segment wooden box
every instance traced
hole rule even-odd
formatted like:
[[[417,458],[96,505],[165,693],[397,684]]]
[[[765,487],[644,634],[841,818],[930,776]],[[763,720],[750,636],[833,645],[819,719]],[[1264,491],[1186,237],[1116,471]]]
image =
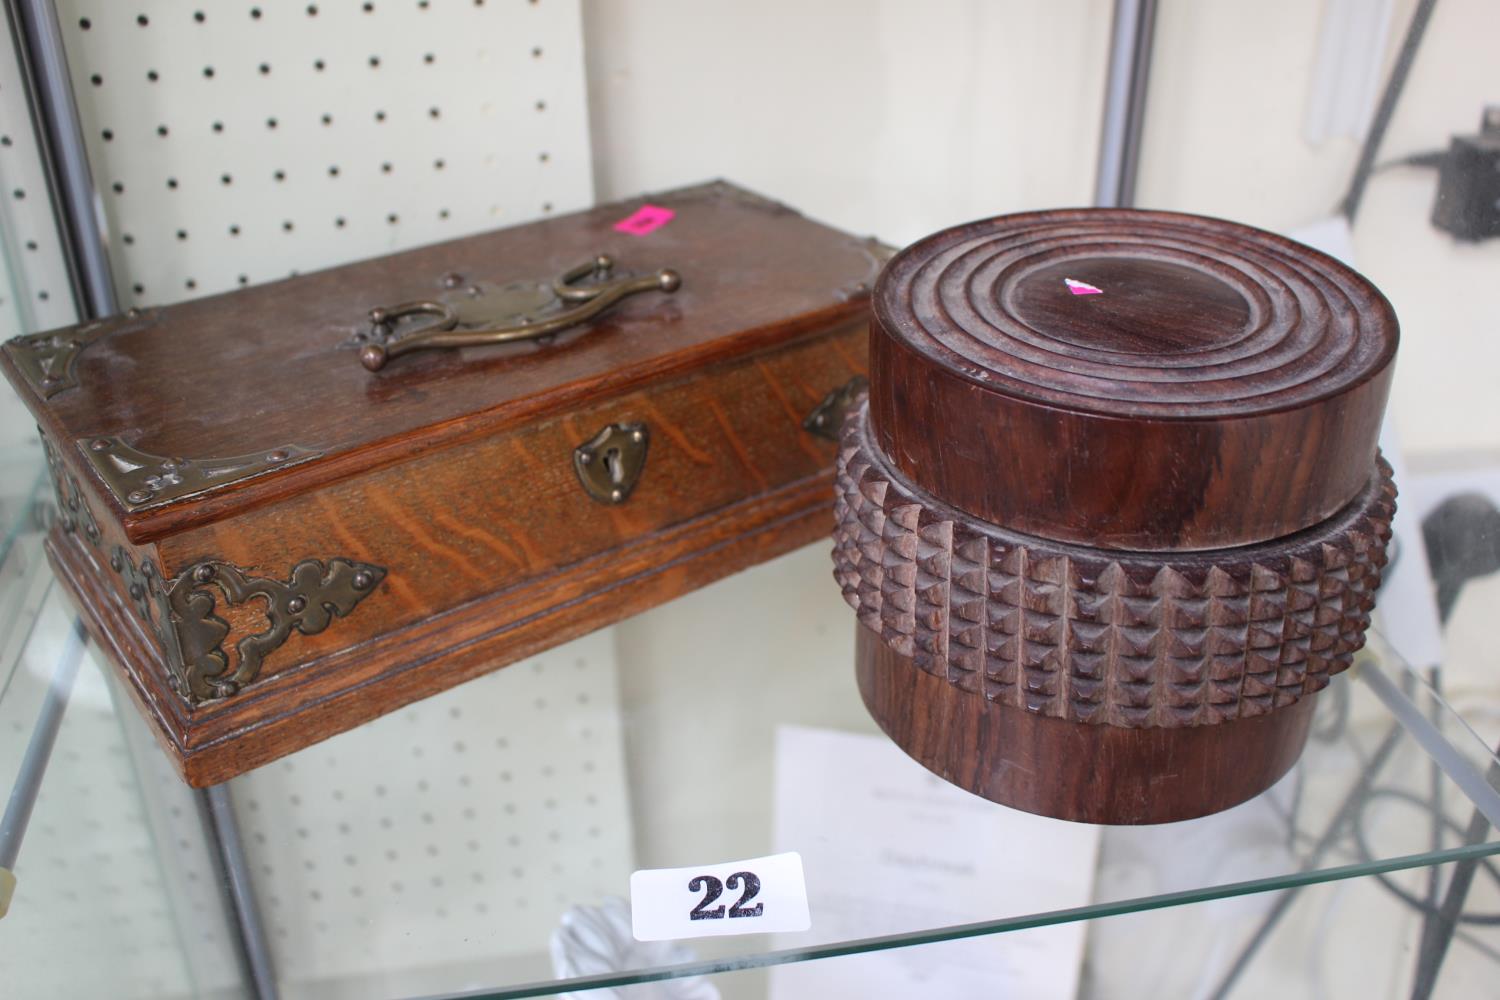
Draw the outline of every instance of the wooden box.
[[[900,747],[947,780],[995,801],[1045,815],[1088,822],[1147,823],[1185,819],[1232,806],[1266,789],[1295,763],[1307,736],[1315,696],[1363,644],[1389,541],[1395,489],[1376,447],[1398,340],[1392,308],[1368,281],[1330,257],[1270,233],[1219,220],[1139,210],[1070,210],[999,217],[940,232],[898,253],[877,280],[871,327],[869,398],[846,422],[839,460],[835,576],[858,615],[857,676],[867,708]]]
[[[37,417],[61,506],[48,546],[60,577],[188,783],[219,782],[455,684],[627,616],[826,534],[830,519],[834,431],[865,367],[869,290],[881,261],[878,245],[811,222],[783,205],[719,182],[415,250],[223,295],[12,340],[3,347],[3,370]]]

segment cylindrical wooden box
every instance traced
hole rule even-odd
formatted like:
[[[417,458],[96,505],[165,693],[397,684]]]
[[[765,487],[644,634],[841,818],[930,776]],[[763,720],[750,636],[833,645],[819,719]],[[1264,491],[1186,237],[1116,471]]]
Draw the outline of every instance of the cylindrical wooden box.
[[[1375,448],[1397,342],[1397,321],[1387,301],[1362,277],[1329,257],[1273,234],[1219,220],[1138,210],[1072,210],[1005,216],[943,231],[904,250],[888,264],[875,287],[869,401],[846,420],[838,469],[835,575],[860,618],[856,673],[865,703],[882,728],[910,755],[950,782],[1003,804],[1055,817],[1099,823],[1151,823],[1190,818],[1226,808],[1262,792],[1291,767],[1305,743],[1315,695],[1362,645],[1385,557],[1396,490]]]

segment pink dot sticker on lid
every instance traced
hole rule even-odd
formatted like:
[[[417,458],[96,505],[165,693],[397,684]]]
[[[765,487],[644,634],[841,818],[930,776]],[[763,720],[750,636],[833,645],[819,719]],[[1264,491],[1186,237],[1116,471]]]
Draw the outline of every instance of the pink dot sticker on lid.
[[[1082,281],[1070,278],[1065,278],[1064,283],[1073,295],[1088,295],[1103,294],[1102,289]]]
[[[632,214],[616,223],[613,227],[615,231],[635,236],[643,236],[655,231],[668,223],[676,216],[672,209],[648,204],[644,204]]]

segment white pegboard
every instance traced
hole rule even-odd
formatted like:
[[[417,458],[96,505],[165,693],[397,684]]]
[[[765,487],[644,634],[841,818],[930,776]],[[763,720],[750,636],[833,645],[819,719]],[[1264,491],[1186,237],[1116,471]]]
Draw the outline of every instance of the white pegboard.
[[[633,862],[613,636],[602,631],[473,681],[233,780],[231,789],[283,996],[326,998],[422,995],[548,977],[547,938],[565,910],[619,893]]]
[[[593,198],[578,0],[355,0],[228,2],[65,0],[58,7],[91,165],[108,222],[111,260],[121,306],[172,302],[584,207]]]
[[[578,0],[329,0],[321,3],[64,2],[58,11],[121,306],[173,302],[585,207],[593,198]],[[231,787],[282,995],[359,997],[424,993],[547,974],[546,939],[563,910],[614,893],[633,862],[612,640],[602,634],[507,669],[238,779]],[[124,940],[171,973],[144,991],[205,993],[228,987],[237,974],[191,798],[152,747],[134,755],[145,800],[146,853],[161,870],[153,889],[174,939],[139,944],[154,916]],[[51,223],[38,165],[24,162],[37,188],[14,202]],[[1,114],[25,113],[13,65],[0,83]],[[44,864],[51,852],[28,839],[25,863]],[[7,238],[22,231],[20,209],[7,205]],[[33,329],[71,322],[71,313],[29,323]],[[76,946],[80,935],[54,932],[57,948]],[[0,155],[0,170],[17,170],[22,158]],[[67,300],[65,280],[46,301]],[[71,969],[53,962],[59,986]]]

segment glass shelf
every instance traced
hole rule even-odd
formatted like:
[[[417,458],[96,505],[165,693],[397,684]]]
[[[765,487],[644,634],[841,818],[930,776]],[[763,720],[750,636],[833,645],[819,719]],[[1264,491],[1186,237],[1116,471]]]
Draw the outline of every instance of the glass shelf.
[[[1359,878],[1390,912],[1416,913],[1386,883],[1422,903],[1429,867],[1479,859],[1476,899],[1493,897],[1500,835],[1474,822],[1474,801],[1431,754],[1433,734],[1462,778],[1485,774],[1492,757],[1477,735],[1376,635],[1354,669],[1320,696],[1313,734],[1298,766],[1265,795],[1214,817],[1144,828],[1099,828],[1032,817],[962,793],[933,778],[876,732],[852,683],[852,622],[827,577],[826,551],[816,545],[347,733],[228,783],[267,953],[282,997],[466,995],[505,998],[704,978],[727,997],[819,995],[841,976],[931,986],[968,971],[1023,986],[1040,953],[1075,971],[1048,986],[1069,997],[1121,940],[1090,920],[1129,918],[1155,938],[1190,936],[1225,913],[1238,921],[1204,953],[1147,950],[1156,971],[1131,970],[1142,991],[1165,975],[1200,986],[1229,977],[1238,957],[1276,948],[1323,883]],[[20,853],[16,897],[0,931],[0,960],[23,997],[102,993],[123,997],[248,995],[236,927],[199,797],[181,784],[89,647]],[[551,951],[563,914],[627,895],[631,871],[747,858],[797,850],[806,869],[812,928],[804,933],[702,939],[660,948],[632,944],[628,924],[615,927],[621,968],[559,978]],[[0,716],[0,783],[13,780],[46,686],[66,648],[74,617],[39,553],[47,482],[36,464],[3,506],[9,520],[0,613],[8,614]],[[89,964],[64,960],[81,938],[102,950]]]

